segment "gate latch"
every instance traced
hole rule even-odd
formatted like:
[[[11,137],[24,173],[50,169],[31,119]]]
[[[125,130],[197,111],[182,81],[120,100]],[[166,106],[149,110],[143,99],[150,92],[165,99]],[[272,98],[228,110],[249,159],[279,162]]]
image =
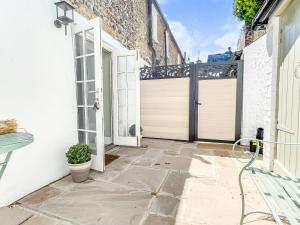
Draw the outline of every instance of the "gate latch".
[[[195,100],[195,104],[198,105],[202,105],[202,103],[200,103]]]

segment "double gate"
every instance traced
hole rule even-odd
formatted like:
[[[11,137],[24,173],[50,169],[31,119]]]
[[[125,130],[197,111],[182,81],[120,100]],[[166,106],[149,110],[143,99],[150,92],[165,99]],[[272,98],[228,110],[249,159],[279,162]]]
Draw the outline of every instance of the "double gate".
[[[141,122],[144,137],[194,141],[197,140],[212,141],[233,142],[240,136],[241,126],[242,96],[242,61],[230,61],[232,62],[191,64],[164,66],[154,68],[148,67],[141,68]]]

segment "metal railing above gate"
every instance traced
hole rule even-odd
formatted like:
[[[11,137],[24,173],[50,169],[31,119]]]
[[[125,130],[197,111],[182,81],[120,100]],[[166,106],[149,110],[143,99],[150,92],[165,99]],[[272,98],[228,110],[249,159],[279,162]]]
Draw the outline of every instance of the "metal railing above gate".
[[[189,77],[195,75],[199,79],[220,79],[237,78],[238,68],[240,61],[230,61],[228,62],[221,62],[205,63],[193,64],[195,63],[187,64],[172,65],[164,66],[149,67],[145,66],[140,69],[140,79],[143,80],[167,79],[172,78],[178,78]]]

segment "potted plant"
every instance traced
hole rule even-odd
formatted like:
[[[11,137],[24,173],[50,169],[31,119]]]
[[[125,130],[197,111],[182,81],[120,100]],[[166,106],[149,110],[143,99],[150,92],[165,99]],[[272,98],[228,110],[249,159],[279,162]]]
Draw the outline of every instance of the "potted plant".
[[[129,130],[129,134],[132,136],[136,136],[136,125],[134,124],[130,126]],[[140,127],[140,132],[142,138],[143,129],[144,128]]]
[[[67,152],[66,155],[71,173],[71,174],[73,181],[77,183],[82,182],[88,179],[89,173],[91,166],[91,150],[89,146],[90,145],[82,144],[78,144],[71,146]]]

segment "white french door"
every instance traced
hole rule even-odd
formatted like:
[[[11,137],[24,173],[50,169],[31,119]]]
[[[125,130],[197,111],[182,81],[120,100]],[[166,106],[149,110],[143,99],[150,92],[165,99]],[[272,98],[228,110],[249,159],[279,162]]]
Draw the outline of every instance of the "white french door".
[[[103,100],[102,91],[101,52],[101,28],[100,19],[96,18],[85,23],[72,26],[72,30],[74,51],[76,79],[77,103],[78,136],[79,143],[88,144],[92,150],[92,160],[93,158],[92,168],[99,171],[104,171],[104,143],[103,120]]]
[[[114,144],[118,145],[135,146],[140,146],[140,136],[141,138],[140,129],[140,86],[139,63],[139,57],[137,51],[132,50],[130,51],[118,51],[114,52],[114,68],[113,85],[114,107]]]

